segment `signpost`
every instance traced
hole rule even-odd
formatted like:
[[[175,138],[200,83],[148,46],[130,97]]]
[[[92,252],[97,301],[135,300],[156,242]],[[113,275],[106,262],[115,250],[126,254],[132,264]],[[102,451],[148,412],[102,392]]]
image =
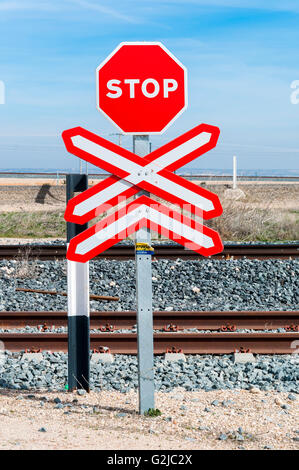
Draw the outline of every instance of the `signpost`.
[[[133,153],[80,127],[64,131],[62,135],[67,151],[87,162],[111,173],[106,179],[73,198],[68,203],[65,215],[66,220],[75,224],[84,224],[109,210],[114,212],[70,240],[67,253],[68,261],[86,263],[96,255],[136,232],[136,271],[139,381],[139,412],[143,413],[154,406],[153,333],[152,305],[151,242],[151,229],[205,256],[209,256],[222,251],[223,246],[218,233],[193,219],[193,214],[207,220],[222,214],[222,207],[216,195],[177,175],[175,171],[215,147],[219,136],[219,128],[210,125],[201,124],[156,150],[150,153],[148,133],[162,133],[187,107],[187,73],[185,67],[160,43],[121,43],[97,69],[97,107],[124,133],[133,135]],[[179,207],[177,211],[151,198],[150,193]],[[134,195],[134,201],[128,201]]]
[[[155,408],[154,399],[154,356],[153,333],[152,281],[152,261],[151,240],[151,232],[149,228],[143,227],[136,232],[135,247],[136,277],[137,322],[137,340],[138,362],[139,408],[140,414],[144,414],[147,410]],[[142,157],[146,156],[149,152],[149,135],[135,135],[133,138],[133,149],[134,153]],[[149,193],[143,191],[137,194],[149,197]]]
[[[234,190],[237,189],[237,157],[235,156],[233,156],[233,188]]]

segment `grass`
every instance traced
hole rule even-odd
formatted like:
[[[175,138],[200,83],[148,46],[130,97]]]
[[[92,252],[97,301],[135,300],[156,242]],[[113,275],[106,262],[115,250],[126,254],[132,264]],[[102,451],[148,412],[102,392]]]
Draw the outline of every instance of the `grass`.
[[[29,261],[31,250],[29,246],[23,253],[19,253],[17,257],[16,258],[17,263],[15,265],[15,271],[13,275],[14,279],[34,279],[37,277],[38,273],[38,269],[37,262],[36,260],[30,261]]]
[[[246,208],[239,205],[237,207],[229,203],[223,202],[223,216],[205,222],[205,224],[218,231],[223,240],[238,241],[266,241],[264,242],[295,240],[299,239],[299,212],[294,210],[283,214],[271,209]],[[66,235],[66,225],[62,212],[29,212],[27,213],[13,212],[7,213],[0,213],[0,238],[64,238]],[[152,238],[158,238],[155,233]]]
[[[5,212],[0,214],[0,237],[5,238],[41,238],[64,237],[66,236],[66,224],[62,212]]]
[[[299,189],[298,185],[276,185],[266,184],[264,185],[242,185],[241,188],[245,195],[244,199],[235,201],[226,198],[226,190],[231,186],[227,185],[210,186],[206,185],[206,189],[217,193],[221,202],[223,208],[223,212],[222,216],[208,221],[207,225],[219,232],[223,240],[238,241],[262,241],[266,242],[299,240],[299,212],[296,207],[299,207]]]
[[[294,214],[290,211],[281,212],[279,213],[275,210],[270,208],[266,209],[253,208],[249,208],[244,205],[240,205],[236,206],[230,203],[223,202],[223,216],[213,219],[206,224],[217,231],[223,240],[238,241],[244,242],[247,241],[261,241],[265,242],[284,241],[298,240],[299,236],[299,214]]]
[[[299,240],[299,190],[298,185],[254,185],[242,186],[246,199],[237,201],[228,200],[225,196],[225,191],[229,185],[205,185],[206,189],[218,194],[223,207],[223,216],[205,222],[205,224],[218,231],[222,240],[239,241],[262,241],[266,242]],[[0,213],[0,237],[15,238],[48,238],[57,237],[66,238],[66,225],[62,211],[44,212],[6,212]],[[104,215],[90,222],[91,226]],[[153,232],[153,240],[158,239],[158,235]]]
[[[144,412],[144,415],[150,417],[157,417],[162,415],[161,411],[159,409],[149,408],[148,410]]]

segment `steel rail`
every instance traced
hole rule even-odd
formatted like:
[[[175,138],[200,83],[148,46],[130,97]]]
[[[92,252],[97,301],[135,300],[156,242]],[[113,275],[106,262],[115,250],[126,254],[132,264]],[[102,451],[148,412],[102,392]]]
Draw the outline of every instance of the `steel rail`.
[[[299,243],[287,244],[269,244],[265,245],[255,244],[251,245],[239,244],[226,245],[222,253],[209,257],[215,259],[228,259],[232,258],[237,259],[244,257],[258,259],[265,259],[272,258],[285,259],[299,257]],[[25,257],[29,259],[51,260],[56,259],[65,259],[66,255],[66,245],[0,245],[0,258],[5,259],[14,259]],[[174,259],[178,258],[189,259],[204,259],[200,254],[176,245],[154,245],[154,258],[163,258]],[[134,246],[121,245],[112,247],[107,250],[96,257],[98,259],[102,258],[111,259],[132,259],[134,256]]]
[[[299,176],[286,176],[266,175],[262,176],[244,175],[238,175],[238,180],[241,181],[274,181],[272,182],[278,181],[283,183],[288,181],[295,182],[299,182]],[[52,176],[56,177],[57,175],[64,176],[68,174],[68,172],[64,170],[53,172],[32,172],[2,171],[0,173],[0,178],[10,175],[17,175],[21,178],[28,175],[33,177],[33,178],[41,176]],[[194,180],[192,179],[207,181],[232,181],[232,175],[200,174],[184,174],[180,172],[178,174],[183,177],[187,179]],[[108,173],[89,173],[89,177],[97,177],[102,179],[111,175]]]
[[[176,333],[156,333],[154,336],[154,354],[163,354],[169,350],[180,350],[184,353],[189,354],[228,354],[240,350],[244,351],[249,350],[254,353],[265,354],[290,354],[295,352],[299,337],[298,333],[192,333],[188,334]],[[1,333],[0,339],[4,344],[5,350],[16,351],[23,351],[27,349],[53,351],[67,351],[67,334],[25,334]],[[110,352],[116,354],[137,354],[137,334],[102,333],[100,334],[92,334],[90,337],[90,348],[95,350],[103,348],[109,348]]]
[[[291,330],[295,330],[299,328],[299,311],[170,311],[153,311],[154,329],[161,329],[165,327],[169,329],[177,328],[178,330],[191,328],[213,330],[226,329],[228,332],[233,326],[237,329],[245,328],[248,329],[270,329],[283,328],[287,327]],[[63,311],[5,311],[0,313],[0,328],[4,329],[19,328],[27,326],[44,326],[45,331],[53,326],[58,327],[67,326],[67,312]],[[131,329],[136,323],[136,311],[92,311],[90,317],[90,327],[94,329],[98,329],[110,327],[113,329]]]

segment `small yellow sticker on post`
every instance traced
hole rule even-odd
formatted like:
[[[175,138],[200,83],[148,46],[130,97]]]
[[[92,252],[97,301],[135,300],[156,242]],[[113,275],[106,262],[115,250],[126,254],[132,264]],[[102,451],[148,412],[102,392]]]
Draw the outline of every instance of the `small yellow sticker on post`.
[[[137,254],[138,252],[138,255],[142,254],[149,255],[153,255],[154,253],[154,248],[149,245],[150,244],[144,243],[136,243],[135,247],[136,251]]]

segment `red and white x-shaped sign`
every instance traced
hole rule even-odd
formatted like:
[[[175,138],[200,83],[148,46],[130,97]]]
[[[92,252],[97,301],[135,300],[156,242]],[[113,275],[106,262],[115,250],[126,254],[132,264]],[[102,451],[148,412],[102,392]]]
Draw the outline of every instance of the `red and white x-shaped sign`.
[[[100,137],[80,127],[64,131],[62,135],[67,149],[71,153],[113,174],[112,175],[69,201],[65,214],[65,219],[70,222],[82,224],[103,213],[141,191],[144,190],[177,205],[189,212],[207,219],[221,215],[222,207],[216,195],[173,173],[177,169],[215,147],[219,136],[219,128],[205,124],[201,124],[188,132],[144,157],[143,158]],[[222,251],[223,247],[218,233],[146,196],[140,196],[132,202],[74,238],[70,243],[67,255],[68,259],[85,262],[142,227],[146,226],[206,256]]]

